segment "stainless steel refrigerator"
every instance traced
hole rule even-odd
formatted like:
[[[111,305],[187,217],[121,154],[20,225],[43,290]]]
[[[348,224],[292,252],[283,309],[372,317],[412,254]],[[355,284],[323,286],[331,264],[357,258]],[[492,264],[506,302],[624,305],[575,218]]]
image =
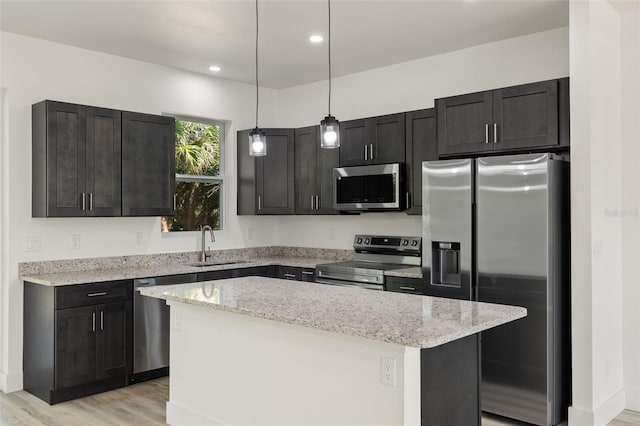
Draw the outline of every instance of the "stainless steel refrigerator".
[[[539,425],[555,425],[566,419],[570,396],[570,267],[569,162],[552,154],[544,153],[424,162],[422,166],[423,180],[423,270],[429,295],[527,307],[527,318],[481,333],[481,405],[483,411]]]

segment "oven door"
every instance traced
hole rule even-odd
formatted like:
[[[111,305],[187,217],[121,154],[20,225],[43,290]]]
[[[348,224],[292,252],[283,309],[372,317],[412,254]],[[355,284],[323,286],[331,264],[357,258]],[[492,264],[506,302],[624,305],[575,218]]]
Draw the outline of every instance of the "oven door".
[[[341,286],[350,287],[355,287],[372,290],[377,290],[381,291],[384,290],[384,286],[379,284],[364,283],[360,282],[350,281],[337,279],[327,278],[321,278],[317,277],[315,282],[317,283],[324,284]]]

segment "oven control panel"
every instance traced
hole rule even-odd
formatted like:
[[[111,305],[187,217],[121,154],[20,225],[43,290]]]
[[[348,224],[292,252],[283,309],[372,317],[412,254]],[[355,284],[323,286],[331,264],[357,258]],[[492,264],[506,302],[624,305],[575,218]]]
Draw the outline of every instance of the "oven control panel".
[[[354,238],[354,248],[357,252],[362,251],[374,252],[377,250],[384,252],[394,251],[403,252],[407,252],[407,251],[419,253],[421,252],[421,237],[393,236],[367,235],[356,235]]]

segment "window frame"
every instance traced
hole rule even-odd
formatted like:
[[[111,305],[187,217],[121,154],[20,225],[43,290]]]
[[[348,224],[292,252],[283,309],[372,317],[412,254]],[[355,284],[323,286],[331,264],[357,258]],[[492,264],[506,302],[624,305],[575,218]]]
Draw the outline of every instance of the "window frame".
[[[221,194],[219,198],[220,202],[219,211],[220,216],[219,219],[220,228],[215,231],[221,231],[225,230],[226,204],[225,187],[224,182],[225,170],[226,134],[228,123],[227,121],[180,114],[166,114],[175,118],[176,121],[185,121],[217,126],[219,127],[219,155],[220,161],[217,175],[213,176],[205,175],[175,174],[176,182],[189,182],[210,184],[217,183],[220,187]],[[180,234],[187,232],[201,232],[197,230],[185,231],[177,231],[172,231],[162,232],[171,236],[173,233]]]

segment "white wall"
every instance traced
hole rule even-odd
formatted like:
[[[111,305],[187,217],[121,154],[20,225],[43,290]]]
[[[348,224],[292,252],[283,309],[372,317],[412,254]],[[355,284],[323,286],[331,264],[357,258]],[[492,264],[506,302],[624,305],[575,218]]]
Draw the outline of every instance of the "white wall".
[[[561,77],[569,76],[568,27],[510,39],[333,79],[332,84],[332,113],[339,121],[433,107],[435,98]],[[421,217],[403,214],[369,213],[358,216],[326,217],[302,216],[279,218],[279,244],[284,245],[327,247],[351,249],[355,233],[367,233],[421,235]],[[317,124],[326,114],[328,86],[326,81],[278,91],[278,121],[282,127],[298,127]]]
[[[640,256],[640,180],[638,174],[638,165],[640,158],[640,83],[640,3],[629,3],[630,9],[622,11],[622,48],[621,77],[623,87],[621,113],[622,125],[621,130],[622,134],[621,138],[623,154],[622,159],[622,233],[623,325],[624,383],[626,395],[626,408],[640,412],[640,309],[640,285],[638,285],[638,260]]]
[[[620,13],[608,1],[570,2],[570,59],[572,86],[571,110],[572,166],[572,304],[573,404],[569,412],[569,425],[605,425],[625,407],[625,395],[623,369],[623,279],[637,282],[637,270],[632,273],[626,268],[637,264],[637,247],[622,235],[637,226],[625,217],[625,207],[637,204],[637,184],[623,182],[622,177],[638,180],[637,167],[631,168],[637,157],[637,140],[622,143],[622,102],[630,103],[627,84],[638,77],[627,74],[631,70],[623,69],[622,26]],[[626,247],[636,251],[623,254],[623,244],[626,240]],[[629,135],[633,130],[627,128],[624,134]]]
[[[199,236],[197,232],[174,235],[160,234],[160,218],[91,218],[31,219],[31,104],[47,99],[155,114],[172,113],[228,120],[224,199],[226,205],[223,231],[216,233],[216,242],[212,248],[228,248],[269,245],[277,239],[277,218],[236,217],[235,212],[235,130],[254,127],[255,87],[205,76],[3,32],[1,39],[2,58],[0,87],[6,88],[8,96],[8,140],[3,140],[3,152],[8,153],[8,161],[2,167],[3,183],[11,182],[4,199],[9,203],[0,215],[8,220],[7,235],[3,235],[3,255],[8,257],[5,274],[2,278],[2,363],[0,369],[0,388],[11,391],[22,387],[22,284],[18,279],[18,262],[55,259],[187,251],[198,250]],[[261,95],[261,127],[275,126],[275,90],[263,89]],[[24,240],[32,235],[41,238],[41,250],[37,252],[24,252]],[[71,249],[71,234],[80,234],[81,249]],[[143,246],[135,246],[135,232],[144,232]],[[254,231],[250,242],[247,237],[246,230],[250,226]]]

